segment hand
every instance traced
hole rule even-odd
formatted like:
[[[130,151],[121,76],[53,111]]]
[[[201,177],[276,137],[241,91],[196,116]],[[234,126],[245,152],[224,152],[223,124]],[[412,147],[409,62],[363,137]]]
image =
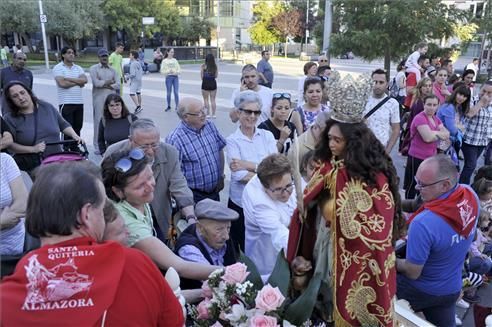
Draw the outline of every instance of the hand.
[[[247,170],[247,168],[245,162],[245,161],[238,159],[232,159],[230,166],[231,171],[235,172],[238,171],[243,170]]]
[[[292,131],[291,130],[288,126],[284,126],[280,131],[280,133],[279,142],[283,144],[287,138],[289,138],[290,135]]]
[[[46,147],[46,146],[45,142],[41,142],[37,144],[32,147],[33,151],[31,152],[36,153],[41,153],[45,151]]]
[[[243,80],[241,80],[240,92],[241,91],[249,90],[248,89],[246,82]]]
[[[15,226],[19,223],[20,219],[20,217],[4,217],[0,216],[0,230],[9,229]],[[6,209],[5,207],[4,209]]]

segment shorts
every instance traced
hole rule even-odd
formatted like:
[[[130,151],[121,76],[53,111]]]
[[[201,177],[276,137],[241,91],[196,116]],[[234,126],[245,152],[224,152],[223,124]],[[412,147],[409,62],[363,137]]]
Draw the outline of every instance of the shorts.
[[[140,94],[141,93],[142,83],[141,81],[131,81],[130,84],[130,95]]]
[[[203,79],[201,89],[207,91],[213,91],[217,89],[217,84],[215,79]]]

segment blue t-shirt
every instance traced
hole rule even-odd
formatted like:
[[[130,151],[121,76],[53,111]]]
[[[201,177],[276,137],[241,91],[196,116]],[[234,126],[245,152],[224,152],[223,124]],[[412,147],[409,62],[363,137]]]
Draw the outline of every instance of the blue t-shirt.
[[[408,233],[407,249],[406,260],[417,265],[424,265],[422,272],[418,279],[412,280],[405,277],[411,285],[425,293],[436,296],[447,295],[459,292],[462,286],[462,270],[465,258],[475,235],[476,223],[470,235],[466,238],[461,236],[442,218],[436,214],[428,210],[424,210],[411,222]],[[454,189],[440,198],[448,197],[455,189]],[[477,205],[479,205],[478,197],[476,197]]]

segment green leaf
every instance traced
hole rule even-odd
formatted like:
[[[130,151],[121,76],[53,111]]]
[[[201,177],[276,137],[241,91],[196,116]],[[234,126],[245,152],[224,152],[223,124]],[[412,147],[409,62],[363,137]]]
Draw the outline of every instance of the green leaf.
[[[295,325],[301,325],[310,318],[315,304],[321,283],[322,276],[318,273],[313,276],[310,281],[308,286],[300,296],[296,300],[286,307],[285,312],[284,319]]]
[[[247,269],[250,273],[247,278],[248,282],[249,281],[254,284],[255,289],[259,290],[263,287],[263,283],[260,275],[256,266],[251,259],[250,259],[241,251],[240,250],[240,255],[238,261],[239,262],[243,263],[249,268]]]
[[[269,284],[273,287],[278,287],[281,293],[286,297],[287,297],[290,279],[290,270],[289,265],[286,259],[285,260],[284,250],[282,249],[277,256],[276,262],[273,270],[267,282]]]

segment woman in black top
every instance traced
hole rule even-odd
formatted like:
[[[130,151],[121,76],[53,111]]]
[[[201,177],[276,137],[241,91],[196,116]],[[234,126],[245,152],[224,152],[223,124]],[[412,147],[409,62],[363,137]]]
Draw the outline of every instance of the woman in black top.
[[[291,95],[288,93],[274,93],[273,96],[272,103],[271,118],[261,123],[258,128],[264,129],[270,131],[274,136],[277,141],[277,148],[280,153],[287,154],[294,139],[295,125],[291,122],[289,120],[291,109]]]
[[[99,124],[98,140],[98,144],[101,155],[103,154],[110,145],[128,138],[129,130],[131,123],[137,119],[137,117],[129,112],[122,98],[117,94],[109,94],[105,101],[103,109],[103,116]]]

